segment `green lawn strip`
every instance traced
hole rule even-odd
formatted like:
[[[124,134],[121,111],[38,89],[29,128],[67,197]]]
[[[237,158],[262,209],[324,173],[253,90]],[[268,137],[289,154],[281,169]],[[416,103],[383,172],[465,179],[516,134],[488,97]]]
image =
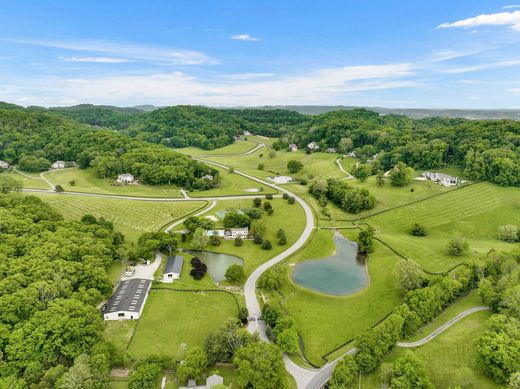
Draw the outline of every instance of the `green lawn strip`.
[[[467,295],[457,300],[446,308],[441,314],[422,327],[412,336],[404,340],[406,342],[411,342],[419,340],[430,334],[436,329],[467,309],[478,306],[484,305],[482,302],[477,290],[473,290]]]
[[[136,359],[142,359],[152,355],[169,356],[180,360],[185,356],[180,347],[181,343],[186,343],[189,349],[195,346],[202,346],[205,339],[209,333],[217,328],[230,318],[237,318],[237,309],[235,301],[231,295],[221,292],[184,292],[152,289],[149,294],[147,302],[133,338],[128,350],[130,356]]]
[[[86,214],[91,214],[98,218],[102,217],[114,223],[115,229],[125,234],[126,240],[128,244],[135,242],[142,233],[156,231],[168,223],[204,206],[205,202],[201,201],[179,202],[159,202],[130,200],[109,198],[101,198],[61,194],[36,193],[36,195],[63,214],[66,220],[77,220]]]
[[[175,149],[175,151],[185,154],[193,156],[214,155],[228,154],[232,155],[246,152],[252,149],[258,145],[259,143],[247,140],[241,140],[231,144],[227,146],[212,150],[205,150],[195,147],[188,147]]]
[[[460,385],[465,388],[499,388],[504,387],[495,383],[483,374],[476,361],[474,342],[484,331],[484,323],[490,316],[492,312],[482,311],[471,314],[464,318],[423,346],[412,349],[419,359],[423,360],[428,375],[437,388],[445,388]],[[381,388],[380,372],[379,368],[368,376],[362,377],[361,384],[363,388]],[[403,348],[397,347],[385,357],[384,361],[394,361],[407,351]],[[357,387],[357,381],[353,387]]]
[[[520,199],[517,188],[500,187],[489,183],[480,183],[423,201],[392,210],[363,220],[368,223],[376,229],[376,236],[381,239],[407,258],[414,259],[428,271],[439,272],[448,270],[457,264],[484,253],[491,249],[510,249],[512,245],[501,241],[496,238],[496,231],[500,225],[512,223],[520,218]],[[451,237],[462,236],[468,239],[469,248],[465,254],[459,257],[451,257],[446,250],[446,245]],[[408,233],[413,223],[419,223],[425,226],[429,236],[423,237],[414,237]]]
[[[325,230],[317,230],[305,248],[292,257],[285,263],[286,279],[282,288],[282,292],[285,297],[283,303],[287,313],[296,320],[299,332],[303,339],[305,344],[306,357],[315,365],[322,365],[324,361],[322,356],[356,336],[360,332],[373,325],[386,316],[399,302],[400,298],[395,286],[395,276],[393,270],[398,258],[389,250],[380,244],[376,243],[376,250],[370,257],[368,261],[368,270],[370,278],[370,283],[368,287],[349,296],[330,296],[313,292],[294,284],[290,279],[294,264],[303,260],[324,258],[332,254],[335,249],[332,237],[334,232]],[[356,235],[355,231],[341,230],[343,234],[351,240]]]
[[[190,197],[212,197],[236,195],[244,195],[244,196],[257,194],[256,192],[247,191],[247,189],[256,188],[262,189],[257,193],[260,195],[264,195],[268,193],[276,193],[276,190],[245,177],[238,174],[231,173],[227,170],[212,166],[220,172],[221,180],[220,184],[216,187],[205,191],[193,191],[189,193]]]
[[[105,339],[111,343],[119,352],[124,353],[126,352],[129,343],[134,333],[137,324],[137,320],[122,320],[120,321],[104,321],[105,327],[103,335]]]
[[[116,185],[115,179],[105,179],[96,177],[92,169],[67,168],[52,171],[45,173],[45,177],[55,185],[60,184],[66,191],[87,193],[110,194],[125,196],[154,197],[181,197],[178,187],[173,185],[155,186],[149,186],[137,184]],[[74,180],[74,185],[70,184]]]
[[[0,174],[9,176],[18,180],[22,182],[24,188],[37,189],[49,189],[49,185],[42,179],[41,179],[37,173],[33,173],[21,172],[15,170],[1,171],[0,169]]]
[[[343,169],[350,173],[352,169],[358,161],[356,158],[346,157],[342,158],[341,157],[340,164],[342,165]]]
[[[243,259],[246,275],[250,274],[262,263],[275,256],[286,249],[298,239],[305,227],[305,217],[303,209],[298,203],[290,205],[287,201],[280,198],[270,200],[266,200],[271,202],[274,212],[270,217],[265,212],[262,218],[266,226],[266,232],[264,239],[270,240],[272,244],[272,250],[264,250],[258,245],[249,240],[244,241],[244,245],[240,247],[234,246],[234,241],[230,240],[223,240],[221,246],[207,246],[206,249],[210,251],[235,255]],[[218,212],[233,208],[239,208],[250,207],[254,204],[252,199],[245,199],[241,200],[219,200],[216,207],[203,216],[214,216],[218,218]],[[282,246],[278,245],[276,235],[279,228],[285,229],[287,240],[287,244]],[[217,221],[217,227],[222,227],[222,220]],[[175,230],[181,230],[184,228],[181,224]],[[189,242],[182,246],[189,248]],[[265,196],[259,195],[265,201]]]

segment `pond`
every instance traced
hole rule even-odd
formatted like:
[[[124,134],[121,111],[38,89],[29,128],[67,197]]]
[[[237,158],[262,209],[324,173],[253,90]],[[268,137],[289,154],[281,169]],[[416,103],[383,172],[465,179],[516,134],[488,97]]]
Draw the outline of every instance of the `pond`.
[[[306,288],[330,295],[346,295],[351,294],[361,289],[367,285],[369,280],[366,265],[358,261],[357,256],[357,244],[348,240],[338,233],[335,233],[334,240],[336,247],[336,252],[331,256],[323,259],[315,260],[309,260],[298,263],[293,271],[292,278],[294,282]]]
[[[190,255],[197,256],[201,261],[207,265],[208,272],[214,281],[220,282],[225,280],[225,273],[228,267],[235,264],[243,265],[243,260],[239,257],[233,255],[211,252],[207,251],[189,250],[184,251],[190,254]]]

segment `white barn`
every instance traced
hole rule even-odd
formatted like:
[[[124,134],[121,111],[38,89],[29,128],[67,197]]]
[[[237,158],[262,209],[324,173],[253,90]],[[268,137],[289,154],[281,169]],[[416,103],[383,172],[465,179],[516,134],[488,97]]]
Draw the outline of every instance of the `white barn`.
[[[7,169],[9,168],[9,164],[6,162],[2,160],[0,160],[0,168],[3,169]]]
[[[132,174],[126,173],[118,176],[117,181],[119,183],[131,183],[134,181],[134,177]]]
[[[452,177],[452,176],[441,173],[435,172],[428,172],[426,171],[422,173],[422,177],[423,177],[429,180],[436,182],[441,185],[446,187],[458,185],[461,181],[456,177]]]
[[[316,142],[312,142],[310,143],[309,143],[307,147],[309,147],[307,148],[313,151],[316,151],[320,149],[320,147]]]
[[[169,256],[163,275],[163,282],[172,283],[174,279],[179,279],[182,271],[184,259],[181,255]]]
[[[56,161],[52,164],[52,169],[58,169],[65,168],[65,162],[60,160]]]
[[[145,304],[151,285],[151,280],[136,278],[127,280],[121,281],[117,287],[115,292],[104,307],[103,310],[103,314],[104,320],[132,320],[139,319]]]

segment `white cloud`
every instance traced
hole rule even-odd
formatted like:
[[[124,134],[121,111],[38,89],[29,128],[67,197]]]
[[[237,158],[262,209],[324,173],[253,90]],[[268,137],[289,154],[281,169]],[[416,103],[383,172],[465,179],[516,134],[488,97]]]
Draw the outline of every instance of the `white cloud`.
[[[276,75],[273,73],[239,73],[237,74],[231,74],[223,76],[223,78],[231,80],[247,80],[263,78],[272,77]]]
[[[62,49],[74,51],[107,54],[114,57],[176,65],[216,64],[218,61],[200,52],[196,51],[179,50],[145,45],[132,43],[102,40],[51,40],[13,39],[8,41],[17,43]]]
[[[442,62],[451,60],[475,55],[480,53],[485,50],[482,48],[479,49],[465,50],[441,50],[435,51],[431,54],[427,60],[427,62]]]
[[[52,78],[17,84],[19,88],[18,95],[40,96],[38,101],[32,100],[32,104],[38,104],[46,106],[57,105],[65,99],[98,104],[132,105],[149,103],[159,105],[187,104],[226,105],[314,104],[323,103],[333,104],[343,97],[357,92],[408,87],[415,86],[417,82],[405,78],[413,74],[413,65],[405,63],[378,65],[352,66],[324,69],[296,76],[274,77],[270,79],[255,79],[231,81],[216,77],[209,80],[201,80],[183,72],[108,76],[77,79]],[[14,99],[12,94],[9,99]]]
[[[502,9],[511,9],[520,8],[520,5],[509,5],[502,7]]]
[[[252,42],[261,40],[259,39],[261,38],[253,37],[248,34],[235,34],[237,35],[232,35],[231,34],[230,39],[234,40],[247,41],[248,41]]]
[[[510,93],[515,94],[520,94],[520,88],[513,88],[506,90]]]
[[[121,63],[132,62],[132,60],[126,58],[108,57],[102,57],[80,56],[74,56],[72,57],[66,57],[62,59],[66,62],[70,62],[91,63]]]
[[[476,96],[469,96],[468,99],[471,100],[480,100],[480,97]]]
[[[458,74],[467,73],[496,68],[503,68],[516,66],[520,66],[520,60],[510,60],[508,61],[502,61],[484,64],[475,65],[471,66],[454,68],[448,69],[443,71],[443,73],[452,74]]]
[[[492,14],[482,14],[477,16],[448,23],[443,23],[436,27],[442,29],[449,28],[470,28],[482,26],[509,26],[512,30],[520,31],[520,11],[515,11],[511,12],[503,12]]]

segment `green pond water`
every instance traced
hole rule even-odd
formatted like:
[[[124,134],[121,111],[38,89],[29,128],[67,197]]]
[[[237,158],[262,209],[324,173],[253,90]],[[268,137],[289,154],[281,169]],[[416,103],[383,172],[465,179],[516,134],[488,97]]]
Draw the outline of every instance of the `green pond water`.
[[[323,293],[333,295],[347,295],[355,292],[365,287],[368,283],[368,275],[365,263],[360,263],[357,259],[357,244],[348,240],[338,233],[333,236],[336,247],[335,254],[327,258],[315,260],[309,260],[298,263],[293,271],[292,278],[295,283],[309,289]]]
[[[207,265],[208,271],[210,275],[215,281],[220,282],[225,280],[225,273],[228,267],[235,264],[243,265],[243,260],[239,257],[233,255],[211,252],[207,251],[189,250],[185,251],[191,255],[197,256],[201,261]]]

